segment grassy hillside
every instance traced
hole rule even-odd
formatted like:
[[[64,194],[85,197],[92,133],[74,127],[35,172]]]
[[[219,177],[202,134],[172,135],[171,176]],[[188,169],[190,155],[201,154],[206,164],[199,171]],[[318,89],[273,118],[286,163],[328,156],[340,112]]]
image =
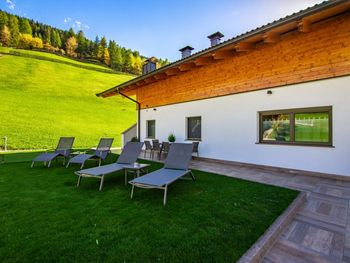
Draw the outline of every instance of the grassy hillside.
[[[62,56],[57,55],[50,53],[45,52],[20,49],[5,47],[1,47],[0,45],[0,53],[7,54],[14,52],[18,54],[20,54],[24,56],[31,56],[34,58],[52,60],[56,60],[53,62],[59,62],[72,64],[74,65],[83,67],[89,69],[103,70],[104,71],[114,72],[113,70],[107,67],[90,63],[86,63],[82,62]]]
[[[90,147],[95,145],[100,137],[111,136],[115,138],[115,146],[120,145],[120,133],[136,122],[135,105],[127,100],[117,97],[105,99],[97,98],[95,94],[108,88],[128,80],[133,77],[123,74],[110,74],[76,67],[64,64],[30,58],[7,55],[0,55],[0,96],[1,100],[0,115],[0,137],[7,136],[10,148],[53,148],[57,142],[59,136],[76,136],[75,147]],[[61,57],[49,54],[45,54],[60,59]]]

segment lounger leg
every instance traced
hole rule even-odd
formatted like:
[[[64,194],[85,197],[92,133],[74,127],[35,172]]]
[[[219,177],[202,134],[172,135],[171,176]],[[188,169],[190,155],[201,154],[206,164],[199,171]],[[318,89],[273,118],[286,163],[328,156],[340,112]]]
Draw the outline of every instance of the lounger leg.
[[[31,165],[31,168],[33,168],[34,164],[34,160]]]
[[[125,170],[125,185],[127,185],[127,170],[125,168],[124,172]]]
[[[51,159],[48,163],[48,166],[47,167],[49,168],[51,164]]]
[[[68,168],[70,163],[69,160],[66,166],[66,168]]]
[[[164,191],[164,195],[163,204],[166,205],[167,197],[167,186],[166,184]]]
[[[192,178],[193,182],[194,181],[196,180],[191,170],[189,173]]]
[[[131,200],[133,198],[134,188],[134,183],[132,186],[131,195]]]
[[[80,176],[79,175],[77,183],[77,187],[79,187],[81,182],[82,177]]]
[[[101,166],[101,159],[99,159],[99,166]]]
[[[104,174],[101,178],[100,187],[99,186],[99,191],[102,191],[103,187],[104,178]]]
[[[80,169],[82,169],[83,168],[85,163],[83,162],[81,165]]]

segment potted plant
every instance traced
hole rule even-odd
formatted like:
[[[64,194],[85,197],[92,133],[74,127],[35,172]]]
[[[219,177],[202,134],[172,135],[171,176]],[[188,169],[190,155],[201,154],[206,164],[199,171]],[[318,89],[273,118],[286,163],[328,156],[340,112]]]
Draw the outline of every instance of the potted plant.
[[[176,141],[176,138],[174,134],[172,132],[168,137],[168,141],[172,143]]]

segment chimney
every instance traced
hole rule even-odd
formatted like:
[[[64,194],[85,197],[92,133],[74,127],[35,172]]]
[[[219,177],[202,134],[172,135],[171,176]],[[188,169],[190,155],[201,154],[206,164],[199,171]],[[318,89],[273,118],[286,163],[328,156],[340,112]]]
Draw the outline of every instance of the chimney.
[[[182,58],[183,59],[187,57],[191,56],[191,51],[195,49],[190,46],[187,46],[179,50],[181,52]]]
[[[144,75],[156,70],[157,68],[157,59],[155,57],[151,57],[146,60],[145,61],[142,68],[142,75]]]
[[[221,38],[225,36],[221,33],[219,32],[215,32],[217,33],[214,33],[208,36],[208,39],[209,37],[211,43],[211,47],[215,46],[216,45],[220,44]]]

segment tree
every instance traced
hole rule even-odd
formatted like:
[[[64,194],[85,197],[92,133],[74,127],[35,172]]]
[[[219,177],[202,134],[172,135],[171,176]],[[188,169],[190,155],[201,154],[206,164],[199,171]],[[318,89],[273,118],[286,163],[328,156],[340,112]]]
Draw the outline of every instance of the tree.
[[[24,34],[28,34],[32,35],[32,29],[28,20],[29,19],[23,19],[23,18],[19,20],[19,27],[20,33]]]
[[[11,35],[9,30],[7,26],[5,25],[1,31],[0,38],[1,43],[5,46],[9,46],[10,44],[11,39]]]
[[[110,65],[110,57],[109,52],[107,48],[104,49],[103,57],[103,61],[106,65]]]
[[[133,63],[134,59],[132,54],[130,50],[128,50],[128,52],[127,50],[125,54],[123,70],[127,72],[130,72],[131,73],[133,69]]]
[[[11,35],[10,45],[16,47],[18,44],[20,35],[18,22],[18,18],[12,15],[9,18],[9,28]]]
[[[26,49],[39,48],[39,49],[43,48],[43,41],[40,39],[36,37],[33,38],[32,35],[28,34],[21,34],[19,40],[18,47],[21,48]]]
[[[98,36],[96,36],[93,47],[93,55],[96,59],[98,57],[99,49],[99,47],[100,41]]]
[[[81,29],[78,33],[76,38],[77,40],[78,45],[77,52],[80,56],[81,57],[85,54],[87,53],[87,43],[86,39],[82,30]]]
[[[77,55],[75,51],[76,51],[78,44],[75,37],[73,36],[71,37],[69,37],[66,42],[66,51],[67,55],[71,56],[72,57],[76,57],[76,55]]]
[[[45,27],[44,32],[44,39],[43,39],[45,43],[51,44],[51,39],[52,31],[50,27]]]
[[[6,26],[8,23],[8,18],[5,12],[1,11],[0,12],[0,31],[3,30],[4,26]]]
[[[52,31],[51,40],[51,44],[52,46],[60,48],[62,45],[62,43],[59,33],[55,30]]]

